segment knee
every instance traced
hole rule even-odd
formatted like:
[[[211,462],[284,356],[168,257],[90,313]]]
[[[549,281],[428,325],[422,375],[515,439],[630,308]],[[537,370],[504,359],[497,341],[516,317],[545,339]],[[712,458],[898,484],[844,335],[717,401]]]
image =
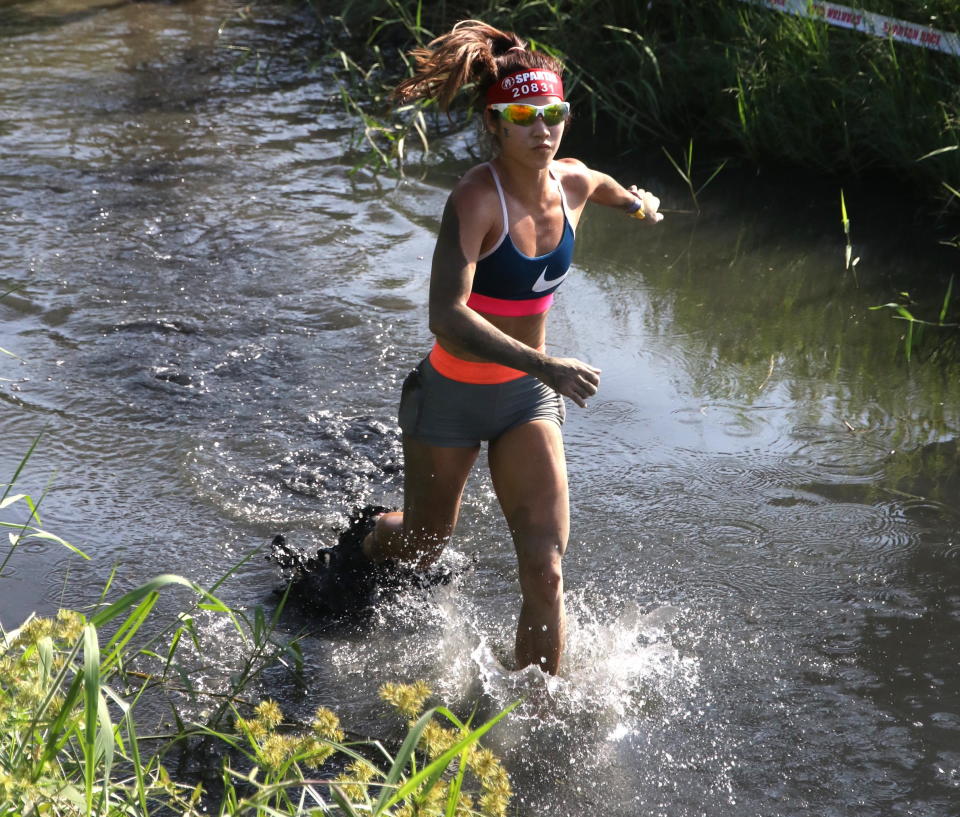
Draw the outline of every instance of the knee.
[[[560,548],[555,545],[543,551],[536,557],[521,559],[519,572],[522,593],[525,602],[540,606],[551,607],[558,604],[563,594],[563,581]]]
[[[365,548],[366,554],[376,561],[391,559],[406,562],[413,562],[422,567],[426,567],[438,559],[451,533],[446,530],[434,530],[421,527],[411,528],[407,525],[402,512],[385,513],[379,518]]]

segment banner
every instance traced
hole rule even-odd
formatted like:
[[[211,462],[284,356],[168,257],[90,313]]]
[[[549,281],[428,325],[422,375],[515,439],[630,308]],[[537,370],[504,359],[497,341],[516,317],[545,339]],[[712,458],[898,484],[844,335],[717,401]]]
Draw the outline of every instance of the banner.
[[[887,38],[960,57],[960,36],[954,33],[939,31],[933,28],[829,2],[820,2],[816,0],[740,0],[744,2],[803,17],[821,20],[828,24],[861,32],[877,37]]]

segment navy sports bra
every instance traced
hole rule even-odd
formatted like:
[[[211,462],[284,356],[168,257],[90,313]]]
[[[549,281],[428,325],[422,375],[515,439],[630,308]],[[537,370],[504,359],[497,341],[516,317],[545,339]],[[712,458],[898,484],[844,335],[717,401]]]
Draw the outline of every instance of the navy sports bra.
[[[472,290],[467,305],[479,312],[509,316],[539,314],[549,309],[553,299],[553,294],[566,277],[571,262],[574,243],[574,233],[562,184],[551,171],[551,177],[557,181],[564,215],[563,233],[557,247],[548,253],[534,257],[523,255],[515,246],[510,238],[507,208],[501,184],[493,164],[487,163],[496,185],[501,207],[503,229],[499,240],[493,248],[479,258],[476,264]]]

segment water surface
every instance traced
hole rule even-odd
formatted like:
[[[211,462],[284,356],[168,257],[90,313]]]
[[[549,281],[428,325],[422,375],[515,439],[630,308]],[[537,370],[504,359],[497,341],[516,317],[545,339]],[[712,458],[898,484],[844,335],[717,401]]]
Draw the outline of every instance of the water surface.
[[[747,182],[729,170],[709,187],[701,217],[675,212],[655,231],[610,212],[590,211],[579,229],[575,269],[551,315],[549,348],[603,368],[602,390],[585,411],[570,405],[566,430],[574,521],[565,568],[571,619],[569,651],[559,680],[504,673],[519,601],[514,556],[482,463],[471,481],[449,560],[466,568],[463,584],[385,611],[363,632],[316,632],[304,639],[305,690],[278,669],[258,692],[279,698],[292,718],[328,703],[355,732],[382,733],[376,689],[382,681],[425,679],[448,701],[468,711],[478,697],[489,712],[524,694],[532,700],[494,734],[514,777],[519,815],[859,815],[955,815],[960,785],[958,458],[958,371],[947,359],[906,366],[897,321],[868,309],[908,287],[934,315],[954,258],[891,228],[889,211],[871,195],[849,191],[858,275],[845,271],[836,190],[791,179]],[[430,346],[425,310],[430,255],[445,196],[469,162],[463,136],[443,142],[429,172],[399,182],[348,171],[358,160],[333,76],[309,56],[323,35],[278,8],[241,9],[221,0],[168,4],[47,1],[9,4],[0,11],[0,283],[19,289],[0,303],[0,344],[24,360],[2,360],[0,424],[9,476],[37,433],[44,435],[19,484],[43,500],[44,523],[91,555],[87,562],[51,546],[32,546],[13,560],[0,602],[0,621],[10,627],[30,612],[93,604],[113,568],[118,591],[169,570],[207,584],[279,530],[306,547],[326,541],[354,502],[398,503],[401,465],[394,415],[400,380]],[[577,137],[599,166],[659,192],[670,210],[691,209],[685,190],[654,156],[611,164],[619,147]],[[236,605],[272,604],[277,572],[259,556],[243,564],[221,592]],[[204,623],[211,645],[199,682],[222,689],[242,649],[212,617]],[[291,615],[283,624],[290,632],[315,623]]]

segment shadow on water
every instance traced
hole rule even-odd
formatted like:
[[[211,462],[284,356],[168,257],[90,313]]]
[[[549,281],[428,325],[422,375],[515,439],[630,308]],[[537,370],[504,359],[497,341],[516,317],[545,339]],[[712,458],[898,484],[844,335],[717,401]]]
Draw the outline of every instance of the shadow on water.
[[[277,669],[252,694],[277,697],[294,719],[328,703],[356,733],[383,734],[376,689],[383,681],[422,678],[456,708],[492,713],[520,697],[527,701],[493,737],[514,775],[519,814],[699,817],[914,814],[951,817],[958,781],[956,526],[960,384],[955,360],[906,365],[899,323],[868,309],[909,288],[920,314],[935,312],[956,258],[924,243],[915,224],[892,230],[888,198],[846,185],[858,270],[845,272],[837,185],[781,175],[749,179],[730,168],[710,183],[700,218],[678,212],[649,232],[611,212],[591,210],[578,229],[576,267],[551,313],[550,350],[591,361],[603,368],[603,386],[587,411],[569,410],[565,429],[574,520],[564,566],[570,619],[567,657],[559,678],[509,670],[519,597],[513,548],[482,463],[468,483],[460,526],[445,558],[463,580],[375,607],[362,627],[327,627],[308,613],[290,611],[281,624],[290,635],[305,633],[303,688]],[[399,504],[402,475],[396,405],[401,379],[429,348],[426,314],[429,262],[446,191],[468,163],[464,137],[446,136],[429,171],[399,183],[346,172],[357,160],[332,77],[288,45],[310,39],[306,20],[239,18],[220,0],[83,6],[51,3],[7,6],[0,71],[3,151],[0,278],[23,288],[1,303],[3,345],[27,360],[3,371],[0,429],[9,451],[25,450],[41,424],[49,432],[23,480],[40,485],[56,469],[56,487],[45,502],[50,526],[95,555],[81,565],[41,546],[13,568],[0,608],[4,624],[35,610],[93,603],[112,567],[127,585],[172,568],[204,583],[282,530],[305,553],[330,543],[354,504]],[[666,208],[689,210],[688,196],[665,163],[643,155],[632,163],[600,167],[661,193]],[[243,652],[211,616],[201,625],[211,642],[197,684],[221,691]],[[223,592],[236,605],[272,603],[278,571],[257,557],[242,564]],[[583,137],[594,157],[608,147]]]
[[[9,0],[0,7],[0,29],[5,37],[11,38],[81,22],[135,3],[148,2],[157,2],[165,5],[188,0],[119,0],[119,2],[105,3],[97,5],[83,4],[81,8],[71,11],[63,11],[59,13],[35,13],[24,7],[34,4],[17,0]]]

